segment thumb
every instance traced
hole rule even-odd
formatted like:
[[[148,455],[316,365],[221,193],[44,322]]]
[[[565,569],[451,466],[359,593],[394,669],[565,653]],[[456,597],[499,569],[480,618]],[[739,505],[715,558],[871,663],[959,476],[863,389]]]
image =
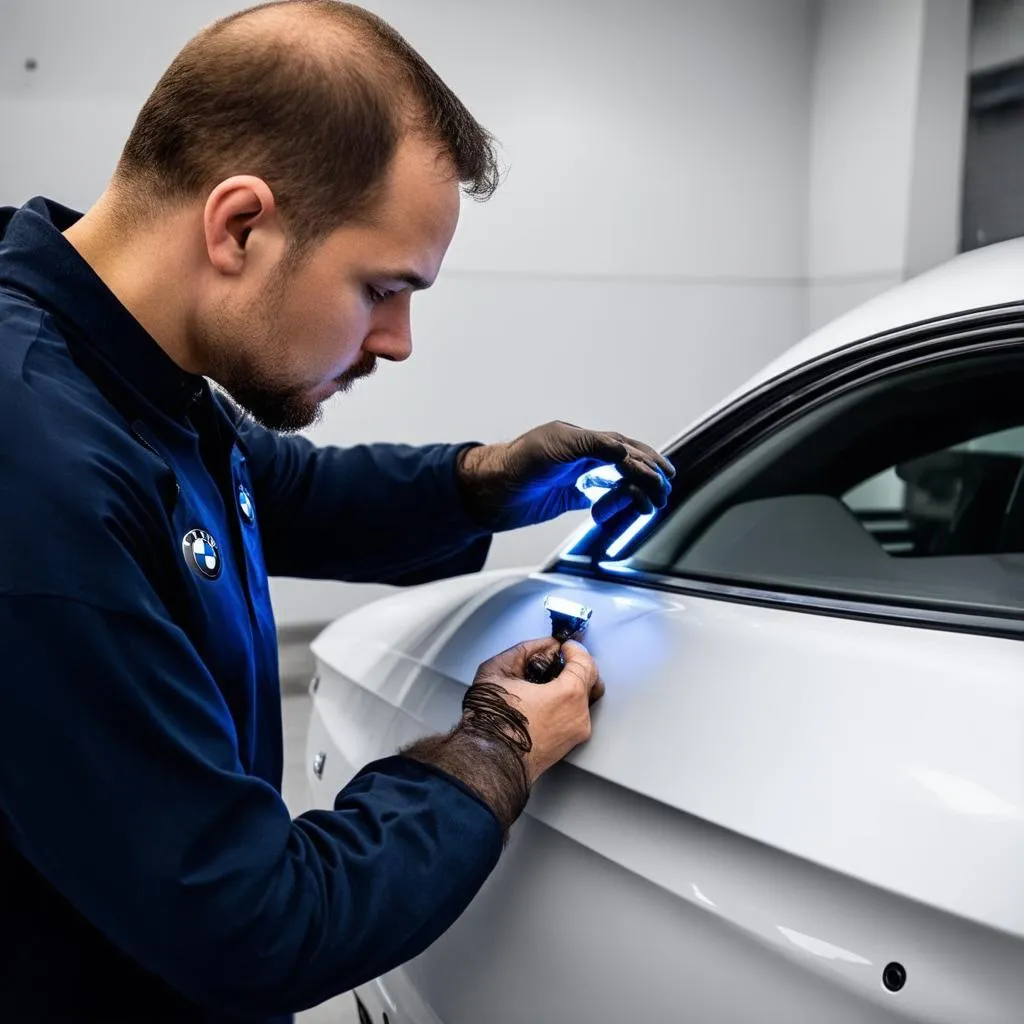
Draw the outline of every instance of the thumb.
[[[591,704],[603,696],[605,689],[595,661],[583,645],[575,641],[565,641],[561,648],[561,653],[566,663],[555,683],[583,684]]]

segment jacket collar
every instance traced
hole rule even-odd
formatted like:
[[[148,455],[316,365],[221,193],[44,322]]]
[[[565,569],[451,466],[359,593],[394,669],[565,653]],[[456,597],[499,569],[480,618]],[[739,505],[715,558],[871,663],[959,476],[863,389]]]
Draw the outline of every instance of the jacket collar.
[[[20,208],[0,208],[0,285],[24,293],[52,315],[63,336],[90,349],[108,369],[147,402],[178,421],[183,418],[191,403],[207,390],[204,378],[182,370],[144,329],[62,234],[80,218],[82,214],[39,196]]]

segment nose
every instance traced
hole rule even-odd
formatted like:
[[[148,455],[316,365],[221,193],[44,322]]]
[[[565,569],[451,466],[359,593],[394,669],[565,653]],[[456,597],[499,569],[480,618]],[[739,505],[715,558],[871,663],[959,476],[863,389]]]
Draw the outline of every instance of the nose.
[[[374,313],[369,332],[362,347],[365,352],[390,361],[399,362],[407,360],[412,355],[412,344],[409,295],[404,292],[377,307]]]

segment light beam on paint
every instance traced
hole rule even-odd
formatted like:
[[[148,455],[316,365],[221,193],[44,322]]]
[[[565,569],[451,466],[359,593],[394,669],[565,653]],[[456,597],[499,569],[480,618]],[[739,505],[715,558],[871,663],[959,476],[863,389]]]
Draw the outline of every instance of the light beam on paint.
[[[963,815],[1011,821],[1021,819],[1021,807],[975,782],[938,770],[915,766],[911,772],[918,782],[929,790],[955,812]]]
[[[717,904],[715,903],[701,891],[696,883],[692,883],[692,888],[694,895],[699,901],[708,906],[717,909]]]
[[[831,960],[838,960],[859,965],[870,965],[871,961],[857,954],[820,939],[783,926],[778,925],[776,929],[795,946],[815,956]]]
[[[598,567],[605,572],[622,576],[627,576],[636,575],[636,570],[632,567],[622,562],[610,561],[599,561]]]

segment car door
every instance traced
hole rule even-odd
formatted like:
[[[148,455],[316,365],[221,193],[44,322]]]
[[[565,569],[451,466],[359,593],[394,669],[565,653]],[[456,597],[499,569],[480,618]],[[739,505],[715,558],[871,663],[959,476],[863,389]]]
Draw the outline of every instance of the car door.
[[[1011,1021],[1019,1019],[1024,904],[1018,883],[1024,856],[1024,703],[1020,615],[1024,607],[1024,360],[1018,311],[1004,310],[937,323],[868,342],[774,380],[682,441],[672,453],[679,475],[673,506],[610,561],[602,556],[612,539],[592,530],[541,575],[500,579],[452,607],[397,655],[402,677],[378,671],[375,693],[391,686],[381,742],[450,724],[477,662],[545,626],[541,600],[553,590],[596,609],[588,641],[609,687],[595,714],[594,739],[540,781],[495,874],[456,927],[417,960],[379,982],[392,1022],[691,1020],[704,1024],[738,1021]]]

